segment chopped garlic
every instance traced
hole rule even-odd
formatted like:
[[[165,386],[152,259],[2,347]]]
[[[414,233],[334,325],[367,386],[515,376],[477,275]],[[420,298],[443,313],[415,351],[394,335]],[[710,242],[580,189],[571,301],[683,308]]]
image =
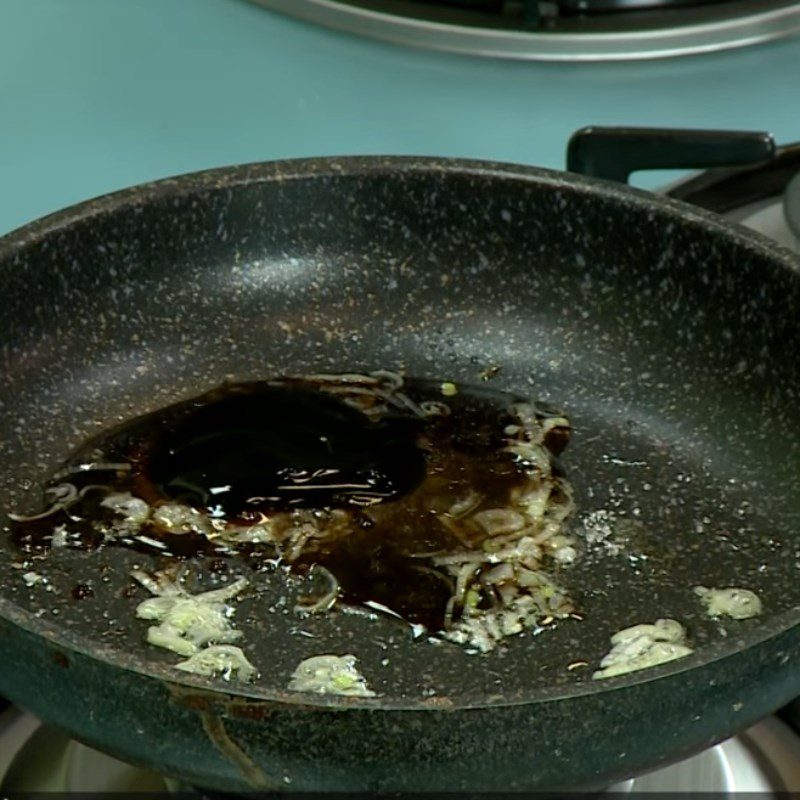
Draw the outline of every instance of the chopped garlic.
[[[234,611],[227,601],[239,594],[249,583],[244,577],[223,588],[194,595],[187,594],[178,584],[156,583],[149,577],[134,572],[133,576],[157,596],[143,601],[137,606],[136,614],[139,619],[156,620],[159,624],[150,627],[147,634],[147,641],[155,646],[171,650],[183,656],[190,656],[198,652],[200,648],[211,643],[224,644],[239,640],[243,633],[233,628],[229,618]]]
[[[726,616],[739,620],[751,618],[760,614],[762,610],[762,603],[759,597],[753,592],[747,589],[739,588],[732,588],[716,589],[697,586],[694,591],[706,608],[706,613],[712,617]]]
[[[66,525],[61,525],[54,528],[51,540],[51,545],[54,549],[68,546],[68,535]]]
[[[140,525],[147,521],[150,515],[150,506],[143,500],[134,496],[128,492],[108,494],[102,501],[100,506],[112,509],[115,513],[123,517],[126,522],[134,523]]]
[[[240,648],[232,645],[212,645],[192,655],[186,660],[176,664],[175,668],[187,672],[211,677],[219,674],[224,680],[229,680],[235,675],[242,681],[250,681],[258,675],[257,670],[248,660]]]
[[[29,571],[22,575],[23,580],[28,587],[32,587],[38,584],[43,584],[47,582],[45,578],[41,575],[33,571]]]
[[[452,382],[445,382],[441,384],[440,390],[442,395],[446,397],[453,397],[458,393],[458,389],[456,384]]]
[[[596,679],[602,679],[656,666],[691,654],[692,650],[686,643],[686,631],[680,623],[671,619],[659,619],[653,624],[640,624],[619,631],[611,637],[611,650],[600,662],[601,669],[595,671],[592,677]]]
[[[288,688],[293,691],[310,692],[351,696],[374,697],[376,693],[369,689],[364,678],[355,667],[356,657],[348,654],[343,656],[327,655],[314,656],[301,662],[294,671]]]
[[[277,539],[274,519],[265,519],[264,521],[251,526],[230,526],[223,528],[221,534],[222,538],[228,541],[259,544],[264,543],[275,544]]]
[[[502,639],[529,630],[536,631],[558,619],[565,619],[575,610],[565,592],[542,573],[534,573],[528,570],[519,570],[516,581],[526,588],[526,594],[519,594],[504,602],[504,606],[490,613],[474,610],[467,605],[467,612],[447,630],[441,633],[441,637],[458,644],[464,644],[482,653],[492,651]]]
[[[565,545],[557,548],[553,553],[553,557],[556,562],[562,565],[568,565],[574,563],[577,558],[577,551],[572,545]]]
[[[510,508],[491,508],[478,512],[472,516],[472,520],[480,526],[485,532],[491,536],[501,535],[518,531],[525,527],[527,520],[522,514]]]
[[[171,533],[184,533],[193,532],[205,535],[212,534],[214,530],[208,516],[191,507],[175,503],[158,506],[153,513],[153,521]]]

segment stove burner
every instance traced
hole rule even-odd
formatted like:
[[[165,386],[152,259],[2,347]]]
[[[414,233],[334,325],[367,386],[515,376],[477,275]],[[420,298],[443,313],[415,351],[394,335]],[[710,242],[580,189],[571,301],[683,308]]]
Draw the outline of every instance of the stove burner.
[[[800,0],[252,0],[261,5],[326,26],[400,44],[486,56],[555,61],[623,60],[664,57],[739,47],[800,33]]]

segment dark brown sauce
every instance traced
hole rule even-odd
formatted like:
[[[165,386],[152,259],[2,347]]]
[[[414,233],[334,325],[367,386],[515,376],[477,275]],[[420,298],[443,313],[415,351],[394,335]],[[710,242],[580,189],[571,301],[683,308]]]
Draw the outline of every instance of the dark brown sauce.
[[[88,584],[82,583],[84,584],[78,584],[72,588],[71,595],[75,601],[79,601],[94,597],[94,589]]]
[[[371,421],[367,416],[333,396],[306,387],[257,385],[234,387],[212,403],[198,402],[195,408],[162,431],[146,449],[140,468],[163,495],[199,508],[216,507],[229,518],[254,510],[272,511],[289,508],[338,508],[392,501],[418,485],[425,475],[425,457],[416,440],[424,424],[418,419],[396,416]]]
[[[338,580],[343,601],[353,604],[377,601],[409,621],[436,631],[443,626],[445,607],[453,591],[452,578],[432,563],[431,556],[479,545],[481,534],[474,526],[455,524],[447,511],[470,495],[479,492],[481,509],[509,506],[511,492],[526,479],[512,455],[502,450],[505,427],[516,422],[510,407],[519,397],[481,387],[460,387],[457,396],[443,397],[437,382],[406,379],[402,390],[412,406],[394,406],[386,413],[366,415],[314,380],[286,379],[280,381],[229,385],[134,420],[91,440],[71,457],[65,466],[101,461],[131,464],[130,471],[84,471],[67,478],[79,489],[95,483],[142,498],[152,506],[176,501],[239,525],[295,510],[344,513],[347,521],[336,535],[313,538],[290,566],[303,574],[316,564],[326,567]],[[105,493],[89,489],[79,502],[44,519],[19,522],[12,526],[16,543],[27,552],[49,548],[54,526],[65,526],[71,545],[91,549],[104,545],[131,547],[166,556],[187,557],[202,556],[219,571],[220,542],[195,533],[171,533],[150,521],[124,536],[102,534],[114,525],[115,513],[101,505]],[[275,559],[275,548],[269,544],[230,544],[233,554],[255,565]],[[446,404],[449,414],[420,417],[418,404],[430,401]],[[553,454],[561,451],[569,434],[556,428],[547,444]],[[162,543],[155,551],[148,539]]]

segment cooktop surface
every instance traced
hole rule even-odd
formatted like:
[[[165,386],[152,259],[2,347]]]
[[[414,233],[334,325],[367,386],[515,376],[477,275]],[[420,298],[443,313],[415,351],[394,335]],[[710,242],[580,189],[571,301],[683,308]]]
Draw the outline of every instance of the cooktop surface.
[[[769,130],[779,142],[800,141],[797,89],[800,39],[790,38],[741,49],[672,59],[597,64],[503,61],[396,46],[294,19],[242,0],[140,0],[136,3],[109,3],[105,0],[3,0],[0,7],[0,98],[4,122],[0,130],[0,234],[73,202],[144,181],[220,165],[306,156],[372,153],[470,157],[562,168],[568,135],[585,124]],[[664,175],[647,175],[639,180],[652,187],[665,183]]]

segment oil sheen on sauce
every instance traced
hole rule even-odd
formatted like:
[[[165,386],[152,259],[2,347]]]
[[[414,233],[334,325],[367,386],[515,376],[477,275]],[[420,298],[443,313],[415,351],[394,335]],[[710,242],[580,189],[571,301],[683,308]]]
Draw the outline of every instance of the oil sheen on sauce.
[[[445,522],[449,510],[469,496],[479,494],[486,508],[508,507],[512,491],[525,479],[512,455],[503,450],[504,431],[516,421],[511,406],[523,398],[481,387],[459,387],[456,395],[443,397],[439,381],[405,379],[402,403],[383,404],[371,386],[309,378],[286,378],[278,380],[224,385],[205,394],[133,420],[92,439],[73,454],[50,485],[68,482],[83,495],[66,510],[14,524],[13,531],[17,545],[27,552],[48,549],[55,529],[81,547],[120,546],[144,547],[139,536],[107,536],[115,514],[101,503],[108,492],[129,492],[152,507],[177,502],[201,511],[219,527],[250,524],[277,514],[303,512],[323,519],[335,512],[337,535],[316,535],[290,562],[291,569],[302,573],[319,564],[335,575],[345,604],[380,603],[410,622],[440,630],[452,588],[445,575],[431,567],[431,557],[472,546],[470,530]],[[172,533],[150,520],[137,532],[162,544],[167,558],[194,557],[220,558],[210,539],[199,533]],[[275,559],[275,548],[266,542],[233,548],[234,555],[255,563]],[[546,445],[553,459],[566,443],[563,430],[555,429]],[[127,465],[121,470],[76,469],[97,463]]]

